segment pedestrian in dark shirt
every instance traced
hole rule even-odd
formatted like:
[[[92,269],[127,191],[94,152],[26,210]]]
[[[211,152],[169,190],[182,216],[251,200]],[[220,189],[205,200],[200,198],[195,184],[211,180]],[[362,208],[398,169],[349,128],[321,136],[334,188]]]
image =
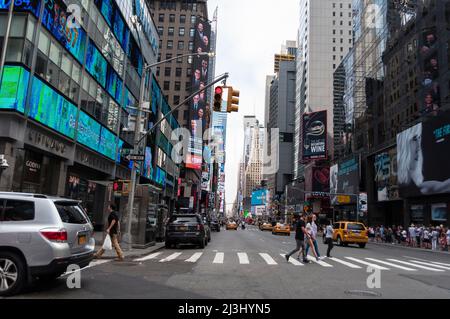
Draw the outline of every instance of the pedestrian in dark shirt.
[[[108,226],[106,232],[111,238],[112,245],[116,251],[119,260],[123,262],[124,258],[123,253],[118,242],[118,236],[120,232],[120,224],[117,210],[115,204],[110,204],[108,208],[109,215],[108,218]],[[93,256],[96,258],[100,258],[104,254],[105,250],[102,248]]]
[[[309,239],[309,235],[306,233],[305,224],[305,217],[303,214],[298,220],[296,224],[296,233],[295,237],[296,243],[296,248],[291,252],[285,256],[287,261],[289,262],[290,257],[297,252],[301,250],[302,252],[303,261],[304,263],[308,263],[309,262],[306,258],[305,243],[305,237],[306,235]]]

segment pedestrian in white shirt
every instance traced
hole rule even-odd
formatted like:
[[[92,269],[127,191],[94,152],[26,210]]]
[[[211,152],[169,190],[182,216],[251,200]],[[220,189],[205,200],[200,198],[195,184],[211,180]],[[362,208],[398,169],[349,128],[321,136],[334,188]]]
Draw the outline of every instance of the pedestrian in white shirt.
[[[432,233],[431,231],[432,243],[432,249],[433,251],[437,250],[437,246],[438,242],[439,233],[436,228],[433,228]]]

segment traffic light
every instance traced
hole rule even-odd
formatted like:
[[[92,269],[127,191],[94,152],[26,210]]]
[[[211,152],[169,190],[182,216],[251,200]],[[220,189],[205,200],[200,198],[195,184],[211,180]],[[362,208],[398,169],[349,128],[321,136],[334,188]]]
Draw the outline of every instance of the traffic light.
[[[229,87],[229,95],[227,101],[227,112],[229,113],[234,112],[238,112],[239,110],[239,103],[240,91],[236,90],[233,89],[233,87]]]
[[[214,102],[214,106],[213,108],[215,112],[220,112],[221,110],[222,103],[223,87],[219,86],[215,88]]]

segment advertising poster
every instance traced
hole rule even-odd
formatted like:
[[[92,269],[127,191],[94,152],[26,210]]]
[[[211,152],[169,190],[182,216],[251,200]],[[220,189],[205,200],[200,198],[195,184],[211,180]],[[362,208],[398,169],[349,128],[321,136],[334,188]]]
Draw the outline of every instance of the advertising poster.
[[[315,196],[326,197],[330,196],[329,195],[330,189],[330,168],[328,167],[313,167],[313,171],[312,176],[313,180],[312,185],[312,190]]]
[[[343,204],[346,203],[356,203],[356,194],[359,194],[359,158],[356,156],[344,161],[338,165],[337,184],[337,193],[342,194],[338,196],[338,202]]]
[[[441,105],[440,89],[438,80],[439,76],[439,61],[437,51],[439,43],[438,40],[438,34],[436,28],[432,28],[423,32],[420,38],[420,42],[419,49],[421,65],[421,78],[420,109],[421,114],[427,114],[432,113],[436,114]]]
[[[303,115],[303,160],[306,161],[325,159],[327,158],[327,111],[322,111]]]
[[[442,222],[446,222],[447,220],[447,204],[443,203],[439,203],[441,204],[435,204],[431,205],[431,218],[433,221]]]
[[[397,174],[397,152],[396,147],[386,152],[381,153],[375,156],[374,167],[375,178],[375,182],[377,189],[377,201],[386,201],[399,199],[398,185]]]
[[[411,217],[411,221],[415,223],[423,223],[424,219],[424,205],[411,205],[410,210]]]
[[[337,164],[330,167],[330,200],[332,205],[337,204],[337,196],[333,194],[336,194],[338,189],[337,190],[338,184],[338,164]]]
[[[267,204],[266,199],[267,201],[267,193],[268,191],[264,189],[265,190],[257,190],[252,192],[252,196],[251,205],[254,206],[263,206]]]
[[[398,180],[401,197],[409,197],[438,194],[450,193],[450,167],[449,163],[450,153],[450,112],[446,112],[437,117],[435,117],[426,122],[420,123],[397,135],[397,152]]]

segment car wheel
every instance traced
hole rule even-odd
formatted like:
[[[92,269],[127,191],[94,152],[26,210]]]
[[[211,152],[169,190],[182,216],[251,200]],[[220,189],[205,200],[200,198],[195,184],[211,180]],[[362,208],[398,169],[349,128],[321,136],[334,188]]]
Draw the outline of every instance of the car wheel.
[[[26,281],[26,267],[24,263],[21,258],[17,255],[13,253],[7,252],[0,252],[0,296],[8,296],[16,294],[20,292],[23,288]]]
[[[358,244],[360,248],[365,248],[366,244],[365,243],[362,243]]]
[[[206,239],[202,239],[199,245],[200,248],[203,249],[205,248],[206,244]]]
[[[343,246],[343,244],[342,240],[340,236],[338,236],[337,239],[337,245],[339,246]]]

